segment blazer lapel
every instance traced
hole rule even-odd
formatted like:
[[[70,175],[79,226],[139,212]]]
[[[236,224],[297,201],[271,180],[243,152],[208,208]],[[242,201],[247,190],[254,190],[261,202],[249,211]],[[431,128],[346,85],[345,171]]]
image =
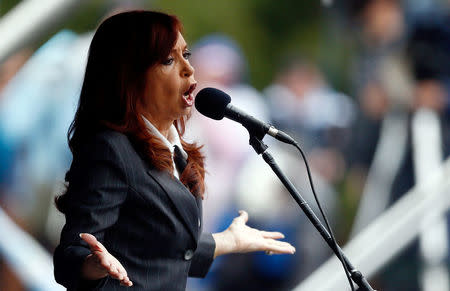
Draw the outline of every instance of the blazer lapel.
[[[199,232],[198,230],[199,208],[198,210],[197,202],[194,197],[190,192],[178,179],[170,177],[170,175],[164,172],[161,172],[154,169],[147,170],[147,172],[160,186],[167,194],[182,218],[186,226],[193,237],[197,241]]]

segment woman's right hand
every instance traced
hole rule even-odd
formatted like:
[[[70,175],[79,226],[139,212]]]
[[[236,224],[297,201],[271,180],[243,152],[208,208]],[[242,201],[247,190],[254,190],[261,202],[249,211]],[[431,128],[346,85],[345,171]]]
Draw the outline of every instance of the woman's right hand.
[[[88,280],[96,280],[101,279],[109,275],[111,277],[115,279],[119,280],[121,285],[131,287],[133,284],[128,277],[125,269],[117,259],[107,251],[105,247],[92,235],[87,233],[83,233],[79,235],[89,246],[92,253],[86,257],[82,267],[81,273],[83,277]]]

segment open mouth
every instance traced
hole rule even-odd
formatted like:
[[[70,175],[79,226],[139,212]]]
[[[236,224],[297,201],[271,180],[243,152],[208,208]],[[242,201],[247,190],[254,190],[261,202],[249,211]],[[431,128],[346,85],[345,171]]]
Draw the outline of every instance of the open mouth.
[[[194,102],[193,92],[195,89],[197,85],[196,83],[192,84],[188,89],[188,90],[183,93],[183,99],[186,103],[188,106],[192,106]]]

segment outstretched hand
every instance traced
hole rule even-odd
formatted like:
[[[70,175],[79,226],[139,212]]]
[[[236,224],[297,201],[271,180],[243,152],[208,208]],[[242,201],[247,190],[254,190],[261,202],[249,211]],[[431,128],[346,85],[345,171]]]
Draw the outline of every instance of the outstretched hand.
[[[239,211],[240,216],[236,217],[228,228],[224,232],[213,234],[214,239],[216,243],[216,248],[214,257],[229,253],[242,253],[258,251],[264,251],[269,254],[291,254],[295,253],[295,248],[289,243],[277,240],[285,237],[281,232],[271,232],[263,231],[249,227],[246,224],[248,220],[248,214],[244,211]]]
[[[87,233],[83,233],[79,235],[89,246],[91,250],[91,254],[87,256],[82,266],[81,274],[85,279],[92,280],[96,280],[101,279],[109,275],[111,277],[115,279],[119,280],[121,285],[130,287],[134,284],[129,279],[125,269],[117,259],[107,251],[105,247],[92,235]]]

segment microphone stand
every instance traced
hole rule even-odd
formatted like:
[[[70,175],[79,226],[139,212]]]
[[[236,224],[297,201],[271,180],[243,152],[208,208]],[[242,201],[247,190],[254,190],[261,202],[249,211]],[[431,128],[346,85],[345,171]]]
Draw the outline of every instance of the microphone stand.
[[[332,250],[338,258],[341,256],[349,272],[352,279],[359,287],[356,291],[375,291],[370,285],[360,271],[355,268],[344,254],[339,246],[335,243],[326,229],[314,213],[308,204],[303,198],[294,186],[281,170],[270,153],[267,152],[268,146],[262,142],[265,132],[256,127],[244,126],[248,129],[250,136],[250,144],[259,156],[261,153],[264,160],[272,169],[297,203]]]

